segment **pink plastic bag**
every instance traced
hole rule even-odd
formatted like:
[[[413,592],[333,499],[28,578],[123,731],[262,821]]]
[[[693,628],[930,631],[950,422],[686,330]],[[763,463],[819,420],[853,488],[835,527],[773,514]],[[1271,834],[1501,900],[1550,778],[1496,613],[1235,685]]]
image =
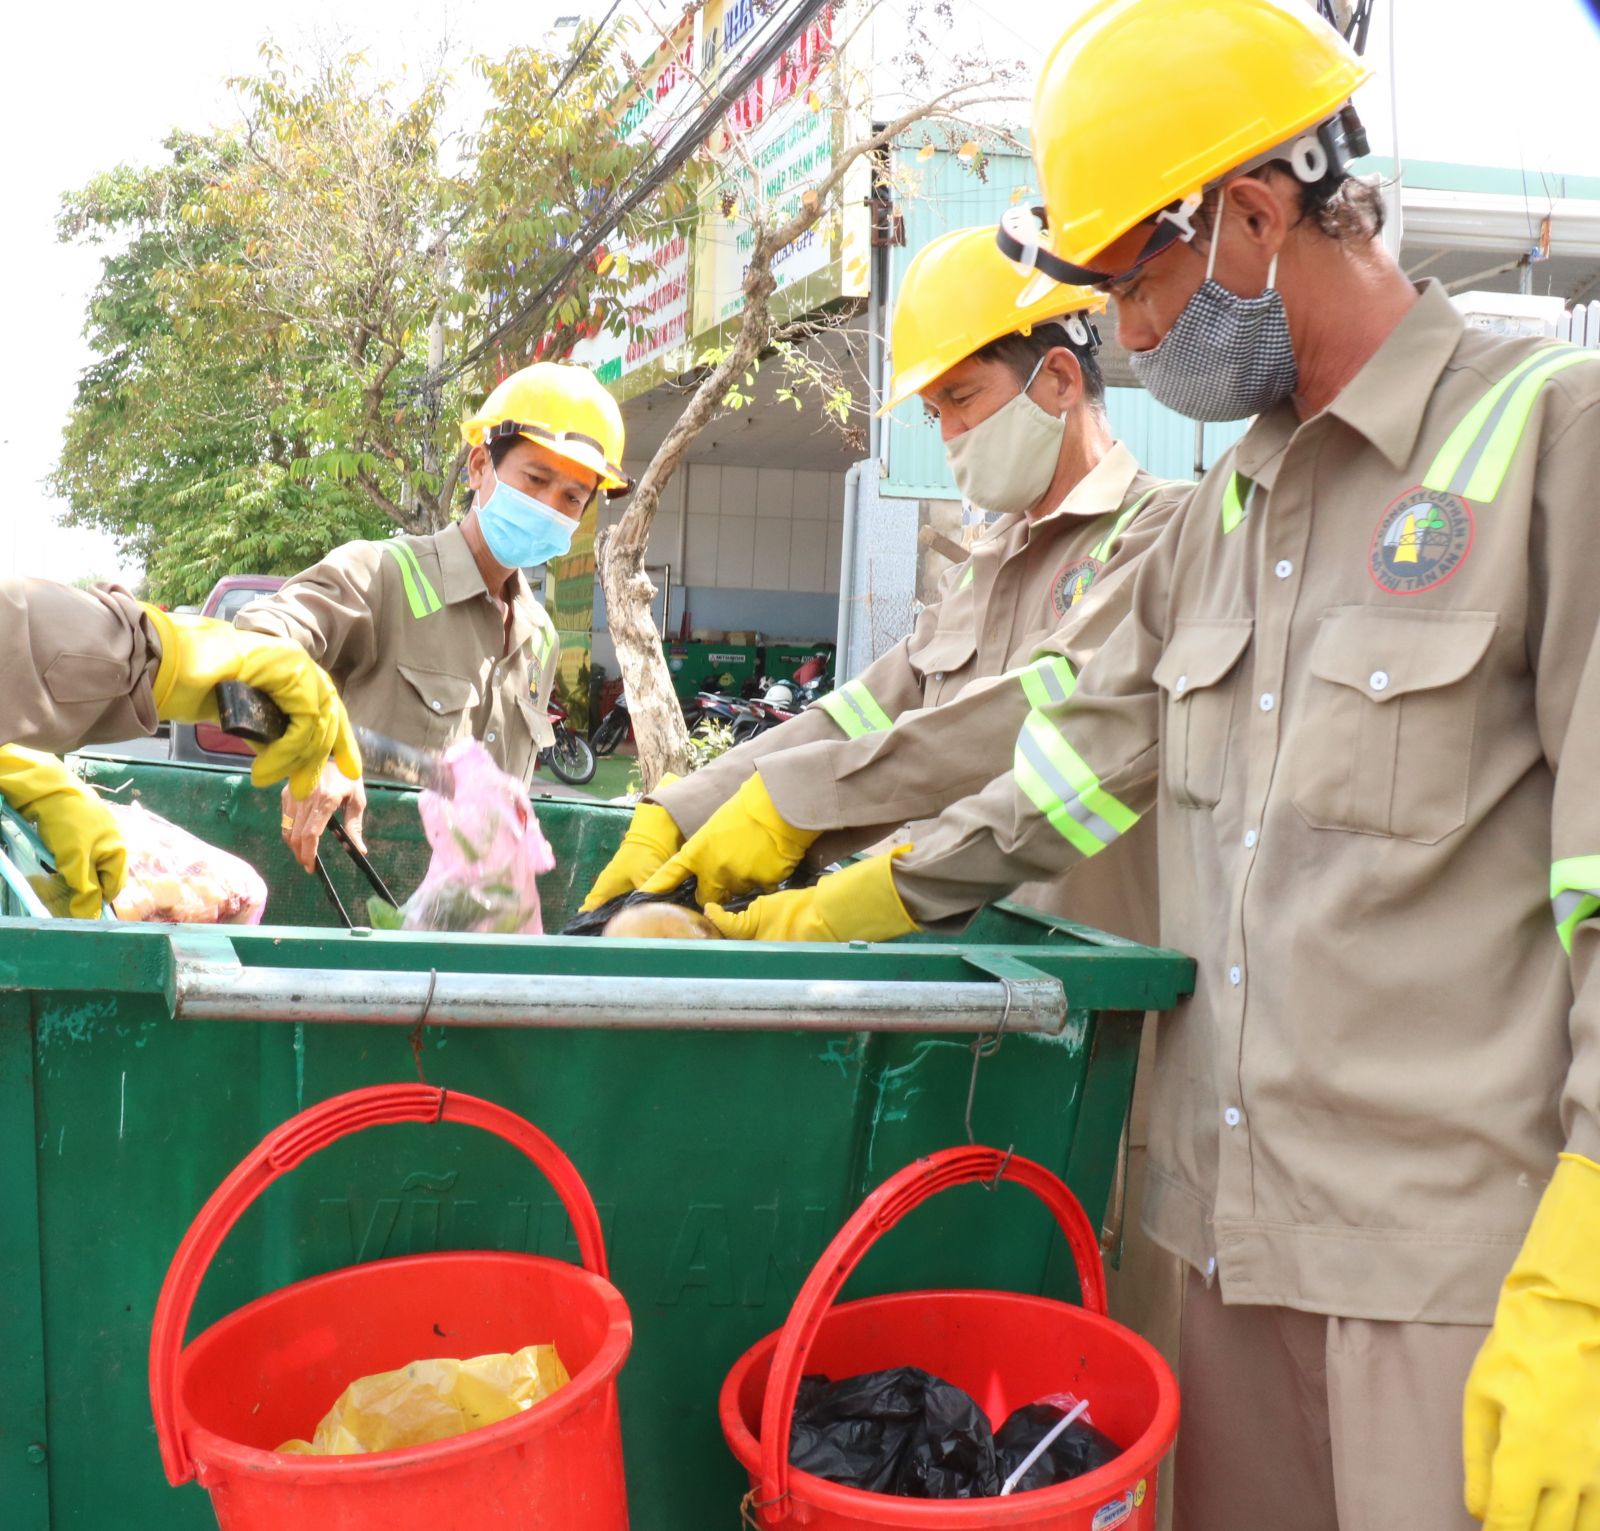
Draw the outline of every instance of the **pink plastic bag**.
[[[421,794],[419,808],[433,855],[424,880],[402,908],[402,928],[505,934],[543,934],[537,876],[554,868],[555,858],[540,829],[524,786],[498,768],[480,743],[468,739],[451,747],[443,757],[454,773],[454,796],[448,798],[430,790]]]
[[[151,922],[259,924],[268,897],[265,882],[249,863],[202,840],[138,804],[106,803],[126,842],[128,857],[127,882],[111,906],[120,920]]]

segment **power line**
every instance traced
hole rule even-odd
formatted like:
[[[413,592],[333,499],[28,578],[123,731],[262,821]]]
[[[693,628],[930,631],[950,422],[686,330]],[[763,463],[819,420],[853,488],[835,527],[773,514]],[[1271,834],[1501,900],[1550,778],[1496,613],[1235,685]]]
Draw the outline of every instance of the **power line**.
[[[531,320],[545,318],[555,298],[608,236],[686,162],[728,109],[785,52],[830,0],[801,0],[770,39],[752,46],[731,79],[717,92],[703,91],[711,99],[683,132],[673,132],[689,113],[680,114],[669,126],[670,148],[650,163],[642,183],[613,202],[590,222],[590,232],[573,242],[567,261],[538,287],[528,301],[432,381],[437,385],[449,382],[477,364]],[[774,8],[771,17],[783,16]]]

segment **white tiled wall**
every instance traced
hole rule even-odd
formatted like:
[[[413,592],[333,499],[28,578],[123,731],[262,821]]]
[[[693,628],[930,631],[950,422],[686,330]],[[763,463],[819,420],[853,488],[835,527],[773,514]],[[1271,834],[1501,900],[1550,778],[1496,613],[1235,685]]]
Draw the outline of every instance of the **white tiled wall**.
[[[824,471],[706,465],[691,465],[674,476],[656,516],[648,556],[651,564],[673,563],[676,586],[837,594],[841,553],[844,474]],[[680,517],[686,517],[687,531],[682,567],[678,567]],[[621,515],[619,507],[611,507],[608,519]]]

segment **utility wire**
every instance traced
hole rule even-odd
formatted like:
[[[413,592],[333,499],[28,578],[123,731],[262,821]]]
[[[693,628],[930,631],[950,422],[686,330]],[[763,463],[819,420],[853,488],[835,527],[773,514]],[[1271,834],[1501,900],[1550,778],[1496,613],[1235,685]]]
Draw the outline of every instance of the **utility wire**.
[[[733,77],[718,90],[685,131],[674,134],[671,148],[652,162],[642,183],[613,202],[590,221],[589,232],[574,242],[567,260],[537,288],[533,295],[512,315],[496,327],[434,380],[438,383],[448,382],[470,369],[531,320],[544,318],[556,297],[608,236],[686,162],[734,101],[780,57],[831,0],[801,0],[770,39],[751,48]],[[670,125],[675,129],[687,112]]]

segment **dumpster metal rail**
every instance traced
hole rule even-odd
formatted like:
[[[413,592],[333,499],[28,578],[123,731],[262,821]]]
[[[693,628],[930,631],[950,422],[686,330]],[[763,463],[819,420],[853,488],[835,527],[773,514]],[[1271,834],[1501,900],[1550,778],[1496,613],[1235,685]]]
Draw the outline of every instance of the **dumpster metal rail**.
[[[174,1019],[200,1021],[336,1022],[411,1027],[422,1024],[538,1029],[597,1028],[656,1031],[840,1031],[931,1034],[1005,1032],[1059,1036],[1068,1024],[1068,1001],[1062,981],[1019,961],[989,982],[905,981],[886,982],[832,979],[711,977],[686,986],[682,977],[620,974],[543,974],[260,967],[244,964],[232,948],[174,933]]]

